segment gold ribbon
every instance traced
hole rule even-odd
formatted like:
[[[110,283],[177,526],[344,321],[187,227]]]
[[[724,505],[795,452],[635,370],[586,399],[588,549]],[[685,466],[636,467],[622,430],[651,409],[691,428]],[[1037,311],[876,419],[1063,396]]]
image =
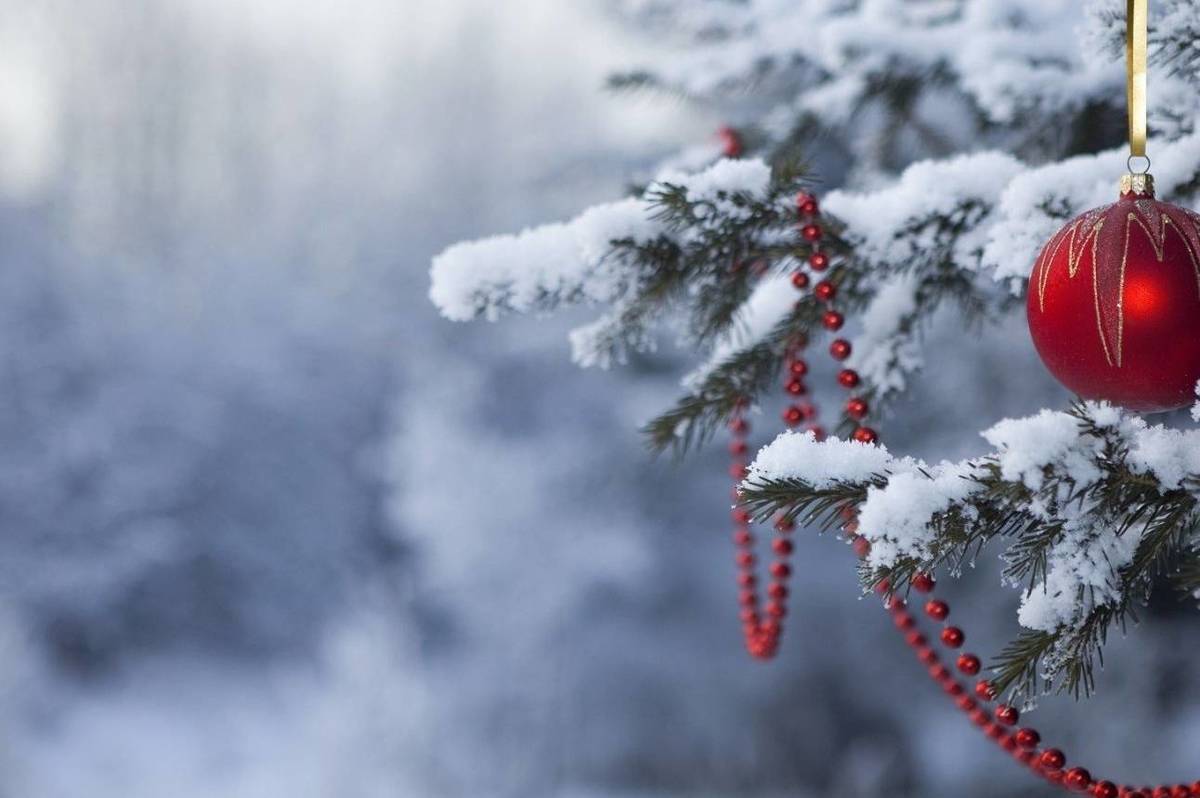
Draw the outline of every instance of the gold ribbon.
[[[1127,92],[1130,157],[1145,157],[1147,133],[1147,78],[1148,0],[1127,0]]]

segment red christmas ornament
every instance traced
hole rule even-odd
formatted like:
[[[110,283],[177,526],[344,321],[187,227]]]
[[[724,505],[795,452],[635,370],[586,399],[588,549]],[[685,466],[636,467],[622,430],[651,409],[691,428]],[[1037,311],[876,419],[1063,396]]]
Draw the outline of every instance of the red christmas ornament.
[[[1067,387],[1086,398],[1105,399],[1134,410],[1156,412],[1191,405],[1200,371],[1200,216],[1191,210],[1155,200],[1150,175],[1130,174],[1123,178],[1118,202],[1086,212],[1068,223],[1046,244],[1034,266],[1030,280],[1027,305],[1029,326],[1036,348],[1050,371]]]

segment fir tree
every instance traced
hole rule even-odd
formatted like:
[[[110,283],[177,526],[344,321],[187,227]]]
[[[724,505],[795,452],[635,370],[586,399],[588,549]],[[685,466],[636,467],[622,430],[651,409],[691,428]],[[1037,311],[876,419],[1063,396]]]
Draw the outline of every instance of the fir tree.
[[[822,196],[822,250],[832,258],[827,278],[847,312],[862,319],[849,363],[864,380],[860,395],[878,410],[908,390],[926,363],[922,332],[937,311],[951,306],[983,331],[1023,308],[1027,276],[1041,245],[1071,216],[1114,199],[1114,178],[1125,170],[1124,4],[1095,0],[1083,4],[1002,0],[750,2],[627,0],[625,11],[679,46],[610,80],[620,90],[659,91],[717,103],[752,95],[736,138],[682,152],[630,197],[589,209],[569,222],[450,247],[433,262],[431,297],[446,316],[457,321],[599,304],[606,312],[572,335],[574,358],[583,366],[607,366],[654,347],[665,328],[702,356],[678,402],[644,427],[649,447],[681,454],[704,442],[739,410],[777,384],[792,342],[821,336],[821,307],[811,293],[797,293],[787,276],[812,254],[793,198],[812,189],[818,162],[805,166],[808,154],[836,151],[853,165],[845,187]],[[1022,632],[994,662],[998,684],[1020,694],[1048,688],[1086,694],[1109,629],[1130,619],[1157,579],[1170,576],[1186,594],[1200,591],[1196,501],[1200,475],[1197,434],[1156,427],[1104,404],[1083,403],[1003,423],[984,433],[994,451],[962,462],[930,465],[861,445],[786,434],[761,453],[744,486],[744,501],[762,519],[779,512],[815,525],[837,524],[842,511],[855,508],[873,548],[860,573],[866,589],[883,582],[902,592],[916,572],[958,569],[989,545],[1005,545],[1006,579],[1023,587]],[[1193,206],[1200,186],[1200,136],[1193,127],[1200,101],[1200,65],[1194,45],[1200,14],[1190,2],[1161,2],[1152,21],[1151,57],[1155,70],[1151,124],[1160,198]],[[840,474],[848,458],[862,461]]]

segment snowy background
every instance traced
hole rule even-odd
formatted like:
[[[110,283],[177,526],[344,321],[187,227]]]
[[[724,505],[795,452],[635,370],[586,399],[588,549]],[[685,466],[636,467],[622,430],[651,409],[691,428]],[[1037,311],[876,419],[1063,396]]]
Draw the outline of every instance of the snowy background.
[[[92,2],[2,0],[0,25],[0,796],[19,798],[581,796],[1010,796],[1037,794],[1038,786],[972,732],[923,676],[872,601],[859,600],[848,550],[833,539],[801,541],[795,610],[779,662],[764,667],[741,652],[727,531],[728,480],[719,446],[680,466],[646,457],[635,428],[674,397],[686,357],[668,348],[608,374],[570,366],[566,331],[586,316],[457,326],[439,318],[427,299],[429,258],[450,243],[561,217],[621,195],[628,179],[677,150],[704,141],[722,120],[714,109],[663,96],[605,94],[603,78],[653,47],[595,2],[151,0]],[[1200,641],[1191,610],[1164,599],[1126,641],[1113,643],[1095,701],[1046,700],[1034,718],[1070,755],[1135,780],[1196,778],[1200,707],[1192,655]],[[892,448],[926,457],[960,457],[984,448],[970,431],[1064,400],[1036,361],[1022,319],[967,337],[951,314],[934,331],[940,362],[886,425]],[[1014,633],[1017,595],[999,595],[991,560],[949,595],[991,635],[981,654]]]

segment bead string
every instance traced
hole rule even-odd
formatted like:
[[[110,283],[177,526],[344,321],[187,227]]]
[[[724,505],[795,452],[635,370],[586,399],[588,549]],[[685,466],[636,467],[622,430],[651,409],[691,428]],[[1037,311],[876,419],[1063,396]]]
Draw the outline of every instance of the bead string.
[[[1120,786],[1108,780],[1096,780],[1084,766],[1066,767],[1066,757],[1060,749],[1042,745],[1040,733],[1031,727],[1016,728],[1021,714],[1015,707],[1001,703],[989,708],[999,697],[988,679],[978,679],[970,692],[953,672],[975,679],[983,668],[979,656],[968,652],[959,653],[951,670],[919,628],[917,617],[909,610],[907,601],[894,595],[883,603],[897,628],[933,680],[968,718],[993,742],[1036,775],[1070,792],[1088,793],[1096,798],[1200,798],[1200,782],[1152,787]],[[782,515],[774,521],[773,559],[764,620],[757,588],[750,513],[740,506],[732,509],[742,624],[746,648],[753,657],[766,661],[777,654],[786,614],[794,522]],[[807,421],[807,431],[820,440],[826,433],[816,422],[818,412],[803,380],[809,369],[802,355],[808,340],[800,336],[788,349],[784,391],[796,400],[783,411],[783,422],[794,429]],[[949,624],[950,604],[934,595],[936,583],[929,574],[917,574],[910,583],[913,590],[928,597],[923,609],[926,616],[943,626],[938,636],[942,646],[952,652],[960,651],[967,639],[963,628]],[[819,223],[819,205],[813,196],[803,193],[796,197],[801,236],[813,248],[806,266],[818,276],[829,268],[830,258],[821,249],[823,231]],[[750,425],[744,415],[749,403],[741,402],[730,419],[730,474],[735,483],[734,500],[739,498],[736,485],[746,477]],[[845,317],[836,307],[837,285],[821,278],[812,288],[813,295],[824,304],[823,326],[835,334],[844,325]],[[866,400],[852,393],[844,408],[845,415],[856,423],[853,439],[870,445],[879,440],[876,431],[863,423],[871,410]],[[870,555],[870,541],[858,532],[857,514],[850,509],[844,515],[842,529],[860,560]],[[838,336],[830,344],[829,355],[842,364],[853,352],[850,342]],[[856,370],[842,367],[836,381],[851,393],[862,383]],[[814,278],[802,266],[792,274],[792,282],[798,291],[806,291]],[[885,580],[876,587],[878,595],[887,596],[891,587]]]

